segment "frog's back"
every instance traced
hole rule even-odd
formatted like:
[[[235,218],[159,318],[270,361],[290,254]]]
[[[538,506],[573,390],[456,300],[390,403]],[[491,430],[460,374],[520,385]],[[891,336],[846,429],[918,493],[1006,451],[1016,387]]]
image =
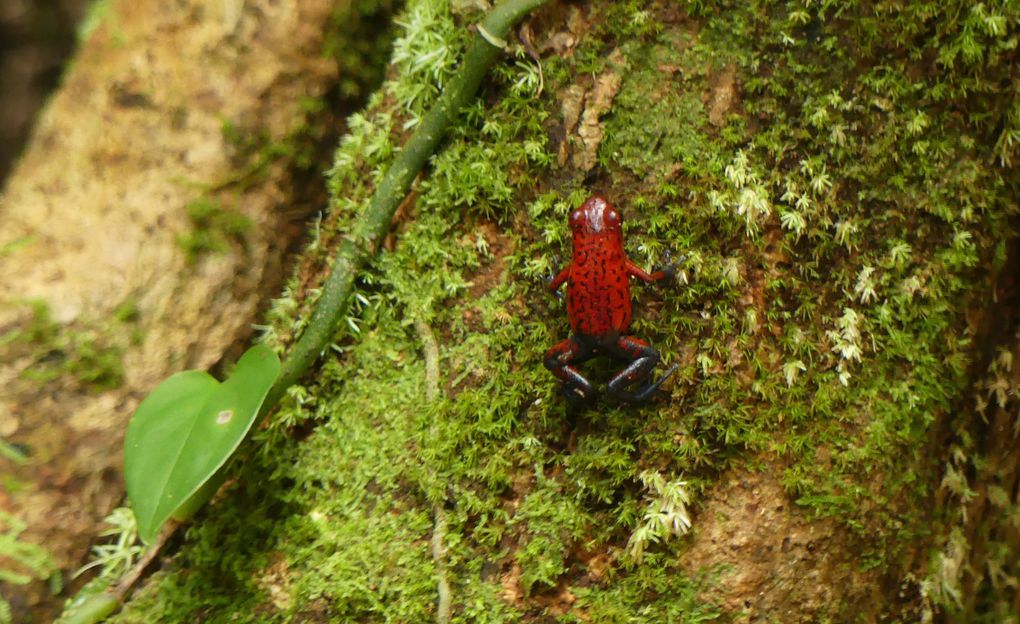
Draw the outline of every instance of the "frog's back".
[[[631,322],[631,304],[628,275],[626,269],[626,258],[620,245],[614,245],[609,239],[594,237],[575,245],[568,289],[568,315],[572,329],[579,334],[598,338],[613,337],[626,333]]]

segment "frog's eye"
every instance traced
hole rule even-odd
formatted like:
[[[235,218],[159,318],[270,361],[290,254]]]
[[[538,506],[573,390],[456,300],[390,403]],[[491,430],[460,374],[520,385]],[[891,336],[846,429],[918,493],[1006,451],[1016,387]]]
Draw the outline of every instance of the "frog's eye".
[[[611,226],[618,226],[622,224],[622,215],[615,210],[610,210],[606,216],[606,222]]]
[[[581,210],[575,210],[570,214],[569,219],[569,224],[571,227],[575,227],[581,223],[583,214]]]

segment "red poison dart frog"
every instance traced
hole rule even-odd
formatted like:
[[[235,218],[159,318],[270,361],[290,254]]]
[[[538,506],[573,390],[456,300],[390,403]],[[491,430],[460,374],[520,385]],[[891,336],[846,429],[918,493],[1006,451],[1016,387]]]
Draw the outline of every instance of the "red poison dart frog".
[[[548,286],[554,293],[566,281],[568,317],[574,334],[546,351],[544,366],[563,382],[563,392],[571,402],[590,400],[595,394],[595,388],[574,366],[597,355],[603,354],[628,362],[626,367],[612,377],[608,384],[608,394],[617,399],[630,402],[642,402],[652,397],[661,384],[675,372],[677,365],[672,366],[658,381],[646,383],[654,367],[661,360],[658,351],[640,339],[627,335],[632,317],[629,277],[634,276],[648,283],[674,276],[671,266],[650,274],[630,261],[623,248],[622,215],[603,197],[595,195],[570,214],[568,223],[572,231],[573,249],[572,261],[555,276]]]

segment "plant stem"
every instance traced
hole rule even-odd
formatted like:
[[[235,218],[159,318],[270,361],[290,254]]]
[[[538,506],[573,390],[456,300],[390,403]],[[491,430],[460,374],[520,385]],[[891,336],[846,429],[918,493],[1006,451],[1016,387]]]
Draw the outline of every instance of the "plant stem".
[[[113,594],[120,603],[124,602],[133,587],[156,558],[166,544],[173,536],[181,525],[178,521],[171,519],[164,524],[153,543],[132,568],[120,581],[114,589]]]
[[[349,305],[355,279],[369,257],[374,254],[387,231],[397,208],[461,109],[476,93],[484,77],[503,49],[496,44],[507,37],[513,25],[531,11],[544,4],[548,0],[505,0],[489,12],[479,26],[458,72],[444,90],[438,101],[421,120],[417,129],[391,165],[350,234],[341,243],[331,270],[307,327],[284,361],[280,376],[269,393],[262,407],[261,416],[267,414],[279,401],[288,387],[297,381],[328,345]]]
[[[56,624],[98,624],[114,613],[118,611],[139,579],[160,553],[167,542],[181,525],[176,521],[170,520],[162,528],[156,539],[135,565],[120,580],[113,588],[88,597],[80,604],[66,612],[57,620]]]
[[[452,602],[452,593],[447,572],[445,539],[447,522],[442,504],[437,502],[433,506],[434,526],[431,541],[431,553],[436,567],[437,585],[437,593],[436,624],[449,624],[451,618]],[[415,321],[415,327],[423,346],[426,372],[426,400],[431,402],[439,398],[440,390],[439,360],[440,356],[437,342],[431,329],[425,321],[420,318]],[[434,418],[430,430],[429,437],[434,440],[438,435],[438,427]]]

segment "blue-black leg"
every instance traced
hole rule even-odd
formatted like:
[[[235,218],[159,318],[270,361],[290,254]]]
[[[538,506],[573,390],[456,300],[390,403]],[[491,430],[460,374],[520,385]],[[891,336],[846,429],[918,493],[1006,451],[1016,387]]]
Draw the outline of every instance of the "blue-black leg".
[[[572,365],[583,361],[593,356],[593,347],[578,340],[575,335],[557,344],[548,350],[545,356],[544,366],[563,382],[562,391],[567,400],[573,404],[587,402],[595,396],[596,392],[592,384]]]
[[[607,349],[613,356],[630,361],[629,365],[622,371],[614,376],[608,384],[608,391],[609,395],[619,400],[634,403],[638,403],[646,401],[654,396],[661,385],[672,376],[678,367],[674,365],[658,380],[643,386],[633,392],[627,389],[633,385],[647,380],[655,366],[661,359],[658,351],[646,343],[636,338],[630,337],[621,337]]]

